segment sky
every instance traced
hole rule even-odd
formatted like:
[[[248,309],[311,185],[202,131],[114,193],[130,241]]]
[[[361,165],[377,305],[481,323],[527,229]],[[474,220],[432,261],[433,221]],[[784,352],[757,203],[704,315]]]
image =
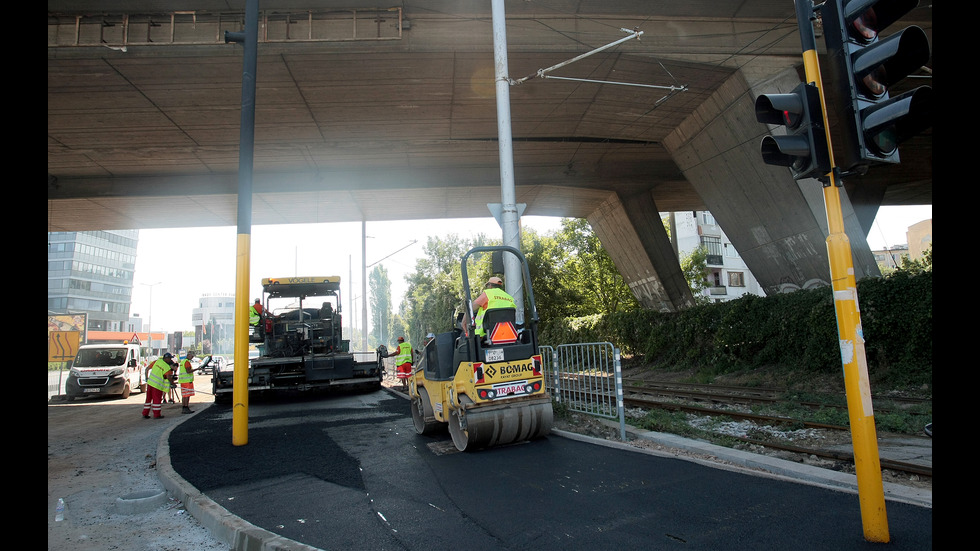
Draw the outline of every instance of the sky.
[[[236,278],[237,230],[236,226],[141,230],[139,235],[131,314],[141,316],[153,331],[193,330],[191,315],[201,296],[210,293],[234,295]],[[249,302],[261,296],[261,279],[267,277],[320,276],[340,276],[344,325],[354,321],[361,327],[361,222],[354,223],[267,225],[252,227]],[[444,238],[452,234],[469,239],[481,233],[500,240],[502,230],[489,214],[486,218],[380,222],[367,222],[366,254],[369,273],[375,263],[385,266],[392,284],[392,301],[399,305],[407,288],[403,278],[414,270],[416,260],[424,255],[424,246],[429,236]],[[869,247],[874,250],[906,243],[906,229],[915,223],[932,218],[932,206],[881,207],[868,236]],[[560,218],[524,216],[521,224],[543,235],[559,228]],[[353,297],[357,301],[352,312],[350,302]]]

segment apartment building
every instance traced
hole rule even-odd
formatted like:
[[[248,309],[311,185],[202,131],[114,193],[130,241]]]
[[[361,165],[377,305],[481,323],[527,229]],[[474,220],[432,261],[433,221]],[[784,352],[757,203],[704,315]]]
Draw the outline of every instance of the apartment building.
[[[765,293],[719,225],[709,211],[685,211],[672,213],[661,213],[662,219],[667,219],[671,229],[672,240],[679,258],[683,258],[689,255],[699,246],[704,246],[707,251],[708,288],[703,291],[710,301],[721,302],[735,299],[749,293],[765,297]]]

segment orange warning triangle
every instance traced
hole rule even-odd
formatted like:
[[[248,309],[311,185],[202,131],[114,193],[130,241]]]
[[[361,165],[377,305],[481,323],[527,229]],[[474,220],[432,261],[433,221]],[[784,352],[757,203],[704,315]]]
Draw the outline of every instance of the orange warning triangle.
[[[501,322],[496,324],[490,336],[490,342],[494,344],[503,344],[512,343],[517,341],[517,332],[514,324],[508,321],[509,322]]]

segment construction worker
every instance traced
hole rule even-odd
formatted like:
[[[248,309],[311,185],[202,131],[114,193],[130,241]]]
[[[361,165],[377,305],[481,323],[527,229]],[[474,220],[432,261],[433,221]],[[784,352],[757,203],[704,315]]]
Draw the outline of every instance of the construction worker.
[[[195,352],[188,352],[186,358],[182,363],[178,371],[178,383],[180,386],[180,390],[182,402],[182,414],[194,413],[189,407],[189,398],[195,394],[194,385],[194,372],[198,369],[192,366],[191,360],[195,357]]]
[[[402,384],[402,389],[407,389],[407,378],[411,375],[413,359],[413,352],[411,344],[405,341],[404,337],[399,336],[397,340],[398,344],[396,350],[386,355],[385,357],[395,356],[396,372],[396,377]]]
[[[167,352],[162,357],[157,359],[151,366],[147,379],[147,394],[142,414],[145,419],[150,418],[150,411],[152,410],[154,419],[163,418],[161,404],[164,396],[170,387],[170,381],[175,364],[172,353]]]
[[[253,334],[259,335],[263,329],[263,325],[261,322],[263,315],[263,307],[259,298],[256,298],[249,310],[249,325],[253,327]]]
[[[485,285],[485,289],[472,303],[472,307],[475,312],[475,334],[481,337],[485,337],[485,331],[482,326],[483,318],[487,309],[506,308],[516,309],[515,302],[512,296],[503,290],[503,281],[498,277],[494,276],[489,278]]]

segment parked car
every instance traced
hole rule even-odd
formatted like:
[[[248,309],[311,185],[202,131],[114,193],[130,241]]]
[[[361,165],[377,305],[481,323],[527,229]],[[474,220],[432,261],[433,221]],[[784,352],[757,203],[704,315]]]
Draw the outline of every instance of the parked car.
[[[220,355],[208,355],[201,361],[200,368],[200,373],[205,374],[212,374],[216,366],[219,370],[223,366],[227,364],[225,357]]]

